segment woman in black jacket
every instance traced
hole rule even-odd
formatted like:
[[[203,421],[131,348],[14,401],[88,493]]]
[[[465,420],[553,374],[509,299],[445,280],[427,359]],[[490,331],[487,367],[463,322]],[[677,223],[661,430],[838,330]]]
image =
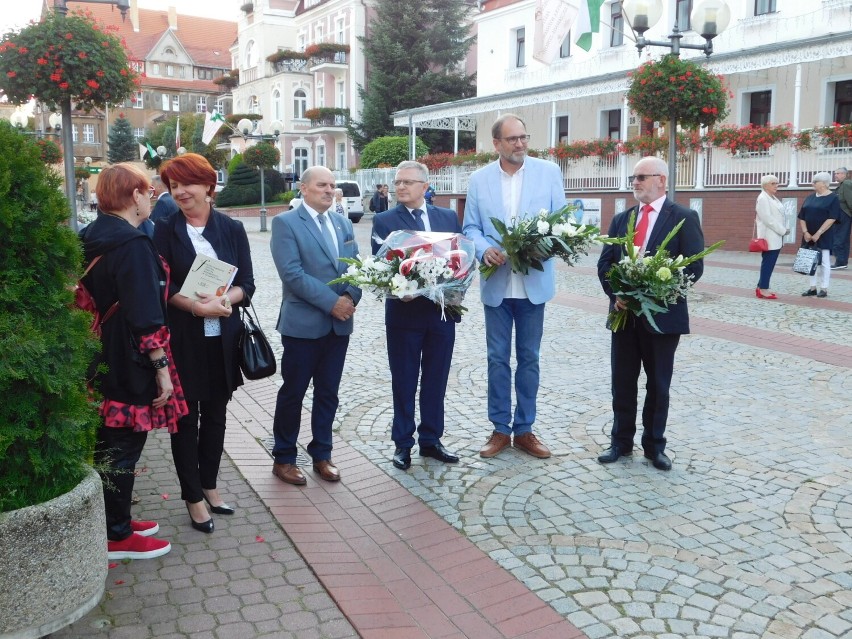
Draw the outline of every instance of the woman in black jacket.
[[[131,520],[131,504],[135,469],[150,430],[161,427],[175,433],[179,419],[188,412],[171,354],[167,324],[166,292],[168,272],[149,237],[139,228],[151,212],[149,178],[142,170],[130,164],[117,164],[106,168],[100,174],[97,193],[101,209],[95,221],[79,233],[84,247],[84,262],[90,269],[82,281],[94,299],[100,315],[102,349],[93,383],[103,397],[100,409],[103,422],[97,433],[95,460],[104,481],[108,553],[110,559],[142,559],[160,556],[171,549],[169,542],[151,537],[160,528],[156,522]]]
[[[237,353],[237,343],[243,324],[233,306],[247,304],[255,289],[248,237],[242,224],[215,210],[211,204],[217,177],[216,172],[204,157],[193,153],[187,153],[166,162],[160,176],[178,205],[180,211],[156,224],[154,242],[170,268],[172,279],[169,292],[170,324],[175,360],[189,406],[189,414],[180,420],[178,432],[172,435],[172,451],[176,469],[193,528],[210,534],[215,526],[203,501],[217,514],[233,514],[234,509],[223,501],[217,490],[217,477],[224,444],[227,405],[235,389],[243,383]],[[179,293],[197,253],[208,256],[238,267],[230,289],[220,294],[186,296]]]

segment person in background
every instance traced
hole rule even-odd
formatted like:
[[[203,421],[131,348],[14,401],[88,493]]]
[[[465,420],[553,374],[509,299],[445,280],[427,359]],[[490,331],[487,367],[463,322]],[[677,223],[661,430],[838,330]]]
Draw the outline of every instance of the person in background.
[[[108,559],[144,559],[157,557],[171,551],[170,542],[152,536],[160,530],[157,522],[133,520],[131,514],[135,469],[149,432],[158,427],[176,433],[180,419],[188,410],[171,352],[166,297],[169,273],[152,242],[138,227],[151,213],[149,178],[141,169],[128,162],[103,168],[98,183],[98,198],[101,210],[96,219],[80,233],[84,251],[84,265],[95,263],[82,281],[93,297],[101,317],[101,352],[93,385],[103,398],[98,410],[103,420],[97,432],[94,460],[102,476],[107,529]]]
[[[820,250],[820,263],[815,272],[810,278],[810,287],[801,294],[805,297],[814,296],[821,298],[827,298],[831,272],[830,265],[831,250],[834,244],[834,226],[843,215],[838,196],[830,190],[831,175],[827,172],[821,172],[814,175],[813,180],[814,192],[805,199],[798,215],[799,223],[802,234],[802,246]]]
[[[428,184],[424,195],[424,200],[427,205],[432,205],[435,192],[431,184]],[[397,200],[399,203],[399,198],[397,195]]]
[[[501,267],[487,280],[480,278],[481,299],[484,305],[488,372],[488,418],[494,429],[479,455],[484,458],[493,457],[510,445],[537,458],[550,458],[550,450],[533,434],[540,370],[539,361],[546,303],[555,295],[554,261],[547,260],[542,271],[532,270],[526,275],[512,272],[505,255],[494,239],[500,236],[490,220],[497,217],[510,226],[512,220],[537,215],[540,210],[557,211],[566,205],[562,173],[555,163],[527,156],[529,138],[523,120],[512,114],[504,114],[492,124],[493,145],[499,156],[497,160],[471,174],[464,218],[464,232],[475,244],[477,258],[487,266],[496,265]],[[515,409],[512,413],[512,373],[510,361],[513,329],[517,364],[514,377]]]
[[[179,210],[178,206],[159,174],[152,177],[152,185],[154,189],[154,195],[156,198],[156,203],[153,208],[150,220],[154,222],[160,219],[166,219]]]
[[[234,306],[247,305],[255,290],[249,243],[243,224],[216,210],[211,203],[218,175],[203,155],[185,153],[165,163],[161,171],[162,178],[180,210],[155,224],[155,244],[171,270],[172,280],[169,290],[170,326],[177,368],[184,387],[189,407],[189,413],[180,420],[178,432],[172,434],[171,448],[181,490],[193,528],[207,534],[213,531],[214,523],[205,506],[205,500],[213,514],[231,515],[235,509],[224,502],[218,491],[217,479],[224,443],[228,403],[234,390],[243,384],[237,353],[237,342],[244,326]],[[221,260],[238,268],[229,289],[221,294],[201,294],[199,299],[179,294],[197,254]]]
[[[334,193],[334,198],[331,210],[348,219],[348,205],[347,201],[343,196],[343,190],[340,188],[335,188]]]
[[[458,463],[459,457],[445,448],[441,441],[444,431],[444,403],[455,339],[457,317],[442,317],[441,307],[424,296],[408,300],[386,299],[385,306],[386,341],[391,378],[394,414],[391,435],[396,447],[392,462],[397,469],[406,470],[410,467],[415,430],[418,435],[419,454],[446,463]],[[372,251],[375,256],[383,240],[393,231],[404,229],[426,232],[461,233],[461,227],[456,213],[450,209],[436,207],[426,203],[425,196],[428,186],[428,167],[415,161],[404,161],[398,165],[394,182],[399,205],[390,210],[376,215],[373,220]],[[420,425],[415,424],[415,402],[419,382],[420,390]]]
[[[850,251],[850,232],[852,232],[852,183],[846,167],[840,167],[834,171],[834,176],[838,184],[834,191],[837,196],[843,215],[839,218],[834,230],[834,244],[832,251],[834,258],[834,263],[830,269],[835,270],[848,268],[848,262]]]
[[[762,252],[760,274],[756,290],[756,296],[761,299],[777,299],[777,295],[769,290],[770,279],[783,243],[783,237],[788,232],[782,204],[776,195],[779,182],[778,177],[774,175],[764,175],[761,181],[762,190],[756,200],[756,237],[767,240],[768,250]]]
[[[302,418],[302,407],[308,387],[313,382],[313,403],[311,413],[312,440],[307,447],[314,470],[324,481],[340,481],[340,471],[332,461],[332,427],[339,401],[338,394],[350,336],[354,328],[353,316],[362,293],[360,289],[347,284],[327,284],[347,271],[348,266],[338,257],[355,258],[358,254],[352,222],[333,211],[334,175],[326,167],[314,166],[303,172],[300,188],[303,201],[296,209],[274,216],[271,226],[271,251],[282,285],[282,303],[276,330],[282,335],[283,352],[281,362],[282,385],[278,392],[273,424],[274,443],[272,472],[280,481],[295,485],[306,485],[306,477],[296,464],[298,439]]]

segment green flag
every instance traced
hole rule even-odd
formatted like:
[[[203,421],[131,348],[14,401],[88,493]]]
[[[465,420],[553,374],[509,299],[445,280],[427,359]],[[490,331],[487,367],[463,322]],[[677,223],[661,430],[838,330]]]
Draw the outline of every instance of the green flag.
[[[586,51],[590,51],[592,44],[592,34],[600,32],[600,8],[605,0],[580,0],[579,14],[574,27],[575,39],[575,44]]]
[[[152,158],[156,158],[158,157],[157,153],[154,148],[149,144],[151,143],[146,143],[147,148],[148,152]]]

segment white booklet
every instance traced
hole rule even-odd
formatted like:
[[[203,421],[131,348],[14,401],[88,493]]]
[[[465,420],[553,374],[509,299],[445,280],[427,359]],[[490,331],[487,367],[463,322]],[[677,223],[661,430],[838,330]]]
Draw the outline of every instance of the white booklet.
[[[237,267],[217,259],[201,254],[197,254],[179,293],[191,299],[196,300],[200,299],[198,293],[222,295],[226,292],[232,283],[238,269]]]

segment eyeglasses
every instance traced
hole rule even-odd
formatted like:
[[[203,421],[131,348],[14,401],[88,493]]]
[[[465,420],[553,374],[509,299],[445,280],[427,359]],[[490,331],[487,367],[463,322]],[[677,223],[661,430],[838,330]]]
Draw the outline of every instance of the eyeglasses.
[[[632,183],[633,182],[644,182],[647,178],[652,177],[659,177],[663,174],[638,174],[634,175],[628,176],[628,181]]]
[[[410,187],[414,185],[420,183],[422,184],[426,182],[422,180],[414,180],[406,179],[402,180],[395,180],[393,183],[395,187],[405,186],[406,187]]]
[[[525,135],[504,137],[499,139],[513,145],[519,142],[527,143],[531,137],[528,133]]]

